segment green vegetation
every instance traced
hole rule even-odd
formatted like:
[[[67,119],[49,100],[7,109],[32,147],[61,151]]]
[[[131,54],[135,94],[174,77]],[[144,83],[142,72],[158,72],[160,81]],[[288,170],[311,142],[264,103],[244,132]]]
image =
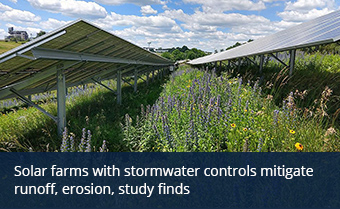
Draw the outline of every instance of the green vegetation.
[[[9,42],[1,40],[0,41],[0,54],[1,54],[12,49],[21,45],[22,43],[20,42],[18,43],[14,41],[7,41]]]
[[[139,79],[138,93],[133,93],[133,88],[124,83],[123,92],[123,106],[117,106],[114,94],[103,87],[90,84],[85,90],[79,87],[70,88],[67,103],[68,132],[65,132],[63,143],[57,136],[54,122],[34,108],[24,106],[3,108],[0,118],[0,148],[4,151],[27,151],[31,150],[36,151],[83,151],[91,149],[93,151],[126,151],[242,151],[260,152],[275,151],[340,151],[339,115],[340,111],[340,55],[329,55],[325,56],[320,54],[306,55],[300,54],[297,59],[293,77],[288,77],[288,68],[283,68],[274,61],[267,60],[261,75],[256,66],[244,65],[239,73],[236,68],[228,71],[225,69],[216,73],[199,71],[183,66],[171,75],[169,80],[157,80],[148,86]],[[57,114],[53,93],[50,97],[34,100],[53,114]],[[109,81],[105,83],[115,90],[115,81]]]
[[[180,70],[178,76],[173,76],[167,84],[156,104],[143,110],[140,119],[134,123],[132,119],[127,115],[125,121],[124,131],[125,139],[129,146],[131,151],[159,151],[170,152],[203,151],[209,152],[224,151],[304,151],[339,151],[339,134],[332,126],[329,130],[323,126],[323,116],[316,112],[314,116],[304,115],[296,106],[294,94],[288,97],[281,108],[273,104],[271,96],[267,98],[262,93],[257,83],[244,85],[241,78],[231,78],[225,73],[218,77],[213,73],[204,72],[196,70],[186,69],[188,70]]]
[[[161,56],[174,61],[185,60],[187,59],[192,60],[206,55],[206,53],[201,50],[195,48],[189,49],[188,47],[184,46],[182,48],[178,47],[177,48],[173,48],[168,52],[162,53]]]
[[[119,106],[116,101],[116,96],[111,92],[101,86],[89,85],[84,89],[77,87],[68,90],[75,93],[68,97],[66,105],[67,109],[68,135],[72,136],[77,144],[80,143],[83,133],[83,128],[91,132],[92,138],[93,151],[102,146],[103,141],[106,140],[109,151],[129,151],[125,145],[120,124],[123,120],[125,114],[129,114],[132,118],[136,118],[140,111],[140,104],[151,105],[155,102],[162,90],[162,84],[164,80],[155,78],[155,81],[148,86],[140,80],[138,80],[139,84],[137,93],[133,93],[133,88],[124,83],[123,88],[123,105]],[[29,151],[30,146],[35,151],[49,151],[60,150],[62,140],[57,137],[57,128],[55,123],[49,118],[34,108],[25,106],[18,108],[12,108],[0,116],[0,149],[7,151]],[[56,115],[56,102],[49,99],[40,102],[41,106],[52,114]],[[113,89],[115,89],[115,81],[111,81],[107,83]]]
[[[289,78],[289,69],[273,61],[266,62],[262,74],[259,71],[257,66],[249,65],[242,68],[240,72],[235,69],[229,72],[233,76],[242,75],[243,80],[251,80],[253,81],[260,80],[263,91],[263,93],[272,97],[276,105],[282,106],[282,100],[287,97],[292,93],[297,107],[306,114],[311,114],[316,112],[325,116],[324,120],[339,127],[340,125],[340,120],[339,116],[340,112],[340,55],[323,55],[319,53],[313,54],[312,55],[297,53],[299,54],[296,60],[295,68],[292,76]]]

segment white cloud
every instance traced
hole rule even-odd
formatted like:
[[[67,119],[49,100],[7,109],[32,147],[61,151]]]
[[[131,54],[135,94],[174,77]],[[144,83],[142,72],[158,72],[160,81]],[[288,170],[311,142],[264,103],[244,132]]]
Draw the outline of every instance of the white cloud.
[[[331,12],[328,8],[326,8],[321,10],[313,9],[309,11],[304,13],[297,11],[285,11],[277,14],[285,21],[300,22],[303,22],[314,19],[320,16],[325,15]]]
[[[297,0],[296,2],[292,2],[290,1],[286,3],[286,7],[285,10],[300,11],[308,11],[319,8],[323,8],[334,9],[336,5],[335,2],[335,0]]]
[[[167,1],[157,0],[95,0],[96,2],[107,5],[118,5],[131,3],[129,4],[135,4],[141,6],[145,5],[160,4],[165,4],[166,2]]]
[[[203,11],[208,12],[220,12],[234,10],[243,10],[256,11],[266,9],[265,3],[261,1],[243,0],[230,0],[226,1],[216,0],[183,0],[184,3],[189,3],[202,5],[202,7]]]
[[[42,29],[46,31],[50,31],[61,27],[65,25],[71,21],[61,21],[51,18],[50,17],[47,21],[43,21],[39,23],[39,25]]]
[[[149,28],[151,30],[157,31],[160,33],[165,32],[162,30],[166,29],[170,29],[170,31],[173,26],[176,26],[176,22],[172,19],[164,16],[146,16],[126,15],[122,15],[111,12],[112,13],[105,18],[94,21],[99,26],[107,29],[110,30],[115,26],[132,26],[141,27],[141,26]]]
[[[5,29],[0,29],[0,39],[4,39],[6,35],[7,37],[8,35],[7,31],[3,30]]]
[[[107,13],[104,7],[101,6],[94,2],[90,2],[73,0],[27,0],[32,6],[36,8],[54,13],[60,13],[67,16],[73,17],[88,18],[92,19],[97,18],[101,18],[106,17]]]
[[[12,22],[24,24],[33,24],[33,23],[41,20],[41,18],[32,13],[28,11],[26,11],[14,9],[6,5],[4,5],[0,3],[0,20],[7,22]]]
[[[8,6],[1,3],[0,4],[0,12],[8,11],[13,10],[12,8]]]
[[[17,0],[8,0],[14,3],[17,3]]]
[[[142,6],[140,11],[142,11],[140,12],[144,15],[156,14],[158,13],[156,9],[155,11],[150,5],[145,5],[147,6]]]
[[[197,31],[215,31],[219,28],[231,28],[237,26],[247,26],[255,24],[255,28],[257,24],[267,23],[267,25],[271,21],[261,16],[251,15],[245,15],[238,13],[208,13],[199,11],[195,11],[195,13],[191,15],[186,14],[181,10],[168,10],[163,13],[159,14],[173,19],[176,19],[184,23],[181,25],[188,30]]]

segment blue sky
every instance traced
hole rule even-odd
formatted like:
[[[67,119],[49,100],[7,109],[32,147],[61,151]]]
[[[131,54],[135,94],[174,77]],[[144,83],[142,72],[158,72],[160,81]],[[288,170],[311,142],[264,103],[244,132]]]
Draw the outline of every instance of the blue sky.
[[[13,27],[17,30],[25,30],[34,37],[39,30],[50,31],[57,28],[69,22],[80,18],[85,19],[127,40],[140,46],[147,46],[147,42],[151,41],[151,47],[162,48],[187,45],[190,49],[194,47],[208,51],[224,49],[236,42],[244,42],[250,39],[257,39],[339,9],[340,0],[216,0],[0,0],[0,39],[7,35],[7,27]]]

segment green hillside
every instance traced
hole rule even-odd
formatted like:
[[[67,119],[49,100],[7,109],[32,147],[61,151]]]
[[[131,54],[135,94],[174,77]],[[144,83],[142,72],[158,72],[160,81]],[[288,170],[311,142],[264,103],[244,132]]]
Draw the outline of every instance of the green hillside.
[[[9,42],[5,42],[4,40],[0,40],[0,54],[1,54],[12,49],[21,45],[22,43],[19,42],[17,43],[13,41]]]

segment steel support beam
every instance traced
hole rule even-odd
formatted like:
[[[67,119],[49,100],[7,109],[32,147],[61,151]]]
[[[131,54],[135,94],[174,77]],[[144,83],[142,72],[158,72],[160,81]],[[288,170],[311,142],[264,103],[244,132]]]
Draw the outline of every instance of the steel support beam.
[[[57,123],[58,121],[57,117],[56,117],[49,113],[44,109],[38,105],[31,101],[31,99],[29,99],[22,95],[14,89],[12,87],[11,91],[14,94],[22,101],[30,106],[34,107],[40,111],[44,114],[49,117]]]
[[[264,56],[262,53],[260,56],[260,71],[261,75],[263,71],[264,60]]]
[[[145,82],[148,82],[141,76],[139,76],[137,77]]]
[[[129,86],[134,87],[134,85],[133,85],[126,80],[126,79],[122,77],[121,79],[123,82],[128,84]]]
[[[287,67],[289,66],[285,63],[272,53],[269,54],[283,65],[286,67]]]
[[[250,57],[246,57],[246,58],[249,62],[254,64],[254,65],[258,67],[257,63],[249,58]]]
[[[292,76],[293,72],[293,71],[295,64],[296,50],[294,49],[292,50],[290,50],[290,62],[289,69],[290,67],[289,76]]]
[[[115,94],[117,94],[116,91],[115,91],[101,82],[97,80],[96,81],[93,77],[91,80],[92,80],[96,83],[102,86]]]
[[[150,78],[149,77],[150,73],[149,70],[146,74],[146,82],[148,86],[149,84],[149,80]]]
[[[138,71],[136,67],[135,66],[134,73],[134,92],[137,92],[137,88],[138,76]]]
[[[62,50],[56,50],[41,48],[33,48],[32,51],[34,58],[39,59],[47,59],[64,60],[83,61],[100,62],[113,63],[134,64],[162,66],[167,64],[160,63],[156,63],[143,61],[130,59],[121,58],[109,56],[97,55],[93,54],[79,53]]]
[[[118,70],[117,75],[117,104],[120,105],[121,105],[122,101],[122,88],[121,84],[122,78],[122,74],[121,70]]]
[[[66,126],[66,90],[65,77],[64,70],[62,69],[58,69],[57,72],[57,106],[58,114],[57,112],[58,124],[58,132],[59,136],[61,136]]]

